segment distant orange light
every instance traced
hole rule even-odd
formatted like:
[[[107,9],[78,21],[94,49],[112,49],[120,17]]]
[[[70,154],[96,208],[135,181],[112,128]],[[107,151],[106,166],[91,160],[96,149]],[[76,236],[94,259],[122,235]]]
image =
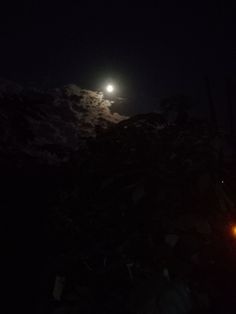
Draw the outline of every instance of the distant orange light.
[[[233,225],[231,229],[232,230],[232,234],[235,238],[236,236],[236,225]]]

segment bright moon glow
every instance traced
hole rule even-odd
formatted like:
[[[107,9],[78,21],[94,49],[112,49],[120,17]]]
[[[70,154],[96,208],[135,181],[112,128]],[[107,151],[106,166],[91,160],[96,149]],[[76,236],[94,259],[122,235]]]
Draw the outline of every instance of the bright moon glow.
[[[109,84],[109,86],[108,84],[106,88],[107,92],[111,93],[115,90],[114,89],[113,85]]]

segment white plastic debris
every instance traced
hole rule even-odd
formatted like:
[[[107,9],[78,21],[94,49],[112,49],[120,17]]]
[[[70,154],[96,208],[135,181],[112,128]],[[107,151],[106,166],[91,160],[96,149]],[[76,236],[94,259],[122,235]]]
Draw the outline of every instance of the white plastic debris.
[[[128,271],[131,282],[132,281],[134,280],[133,276],[132,267],[135,265],[133,263],[130,263],[126,264]]]
[[[60,301],[61,299],[61,298],[63,291],[65,283],[65,277],[63,276],[57,276],[56,275],[55,282],[53,290],[53,296],[55,300]]]
[[[170,277],[169,272],[167,268],[164,268],[163,271],[163,276],[169,281],[170,281]]]

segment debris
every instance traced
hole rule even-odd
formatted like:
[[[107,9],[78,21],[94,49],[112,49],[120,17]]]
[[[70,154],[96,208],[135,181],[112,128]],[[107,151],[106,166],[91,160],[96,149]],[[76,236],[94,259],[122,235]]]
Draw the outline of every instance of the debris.
[[[60,301],[63,293],[65,282],[65,277],[63,276],[56,276],[53,290],[53,296],[55,300]]]
[[[132,268],[134,264],[132,263],[128,263],[130,264],[126,264],[129,274],[130,280],[133,281],[134,279],[132,271]]]
[[[170,281],[170,277],[169,272],[167,268],[164,268],[163,271],[163,276],[169,281]]]

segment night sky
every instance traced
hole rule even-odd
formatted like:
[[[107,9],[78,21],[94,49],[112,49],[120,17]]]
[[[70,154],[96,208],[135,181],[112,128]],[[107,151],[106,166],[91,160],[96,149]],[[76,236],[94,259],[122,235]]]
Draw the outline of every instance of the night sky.
[[[0,76],[18,82],[36,82],[44,85],[55,86],[70,83],[76,83],[85,88],[101,89],[105,81],[112,79],[118,86],[118,95],[135,99],[139,98],[139,103],[143,103],[142,99],[147,98],[152,102],[155,98],[178,93],[192,94],[197,100],[204,96],[204,75],[209,76],[218,101],[224,94],[224,81],[226,77],[235,77],[236,69],[236,42],[235,29],[236,5],[231,2],[222,1],[221,5],[188,1],[157,1],[156,6],[140,5],[134,6],[111,1],[109,6],[102,2],[84,4],[66,1],[61,2],[51,1],[44,3],[40,1],[20,1],[16,3],[10,2],[1,8],[0,32],[1,40]],[[137,105],[141,107],[148,104]]]
[[[235,169],[235,138],[236,130],[233,126],[236,116],[236,0],[206,1],[155,1],[155,6],[143,1],[139,4],[110,0],[109,4],[101,1],[7,0],[0,6],[0,79],[6,79],[24,85],[44,87],[58,87],[72,83],[86,89],[103,90],[107,81],[114,82],[117,96],[126,100],[112,106],[110,111],[130,115],[157,110],[161,98],[179,94],[193,97],[194,113],[210,118],[205,77],[209,79],[218,122],[222,128],[217,128],[212,110],[210,133],[202,124],[186,118],[185,112],[181,112],[179,122],[171,124],[159,132],[158,114],[125,121],[123,127],[109,128],[109,132],[102,132],[103,127],[111,125],[110,112],[101,106],[86,110],[83,104],[73,109],[78,97],[72,97],[71,105],[66,97],[53,102],[55,98],[43,97],[38,93],[24,97],[1,100],[0,121],[1,194],[0,199],[5,243],[10,257],[3,269],[7,279],[3,286],[11,295],[7,306],[16,305],[19,312],[19,301],[26,301],[31,313],[125,313],[123,306],[130,290],[146,289],[145,280],[153,282],[143,294],[147,300],[136,308],[144,313],[155,309],[167,312],[161,302],[171,297],[178,312],[182,307],[176,296],[184,295],[183,304],[187,304],[186,290],[199,307],[196,312],[205,311],[205,304],[212,305],[212,313],[229,313],[228,308],[235,305],[235,245],[227,234],[227,228],[235,225],[234,201]],[[62,280],[64,271],[66,275],[65,294],[60,302],[52,299],[51,291],[58,274]],[[226,80],[230,81],[234,116],[230,130],[226,88]],[[164,242],[169,235],[177,236],[177,245],[166,246]],[[232,131],[225,140],[218,129]],[[190,221],[190,225],[181,230],[182,221]],[[24,292],[23,285],[31,292]],[[103,113],[109,117],[103,120]],[[170,310],[175,309],[170,302]],[[77,117],[82,121],[80,126]]]

